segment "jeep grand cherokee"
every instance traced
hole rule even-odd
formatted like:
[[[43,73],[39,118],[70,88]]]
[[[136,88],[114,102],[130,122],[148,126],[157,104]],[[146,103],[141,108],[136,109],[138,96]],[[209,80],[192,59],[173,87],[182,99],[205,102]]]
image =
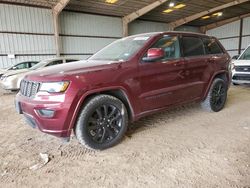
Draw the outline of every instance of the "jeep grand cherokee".
[[[30,125],[39,129],[43,132],[68,139],[73,131],[80,142],[90,148],[100,150],[114,146],[123,138],[128,126],[128,122],[133,122],[145,116],[173,106],[195,101],[200,102],[204,108],[210,111],[218,112],[224,107],[231,78],[230,57],[223,47],[216,38],[200,34],[172,32],[162,32],[137,35],[119,39],[98,52],[87,60],[71,64],[59,65],[32,73],[26,76],[21,83],[21,88],[16,98],[16,108],[19,114],[23,114]]]

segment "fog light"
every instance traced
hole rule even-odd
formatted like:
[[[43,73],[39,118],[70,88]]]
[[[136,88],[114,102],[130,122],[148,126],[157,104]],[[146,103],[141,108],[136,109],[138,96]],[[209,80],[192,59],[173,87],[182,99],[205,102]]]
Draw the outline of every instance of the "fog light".
[[[54,117],[55,111],[54,110],[40,109],[42,110],[37,110],[38,114],[41,116],[46,118],[50,118]]]

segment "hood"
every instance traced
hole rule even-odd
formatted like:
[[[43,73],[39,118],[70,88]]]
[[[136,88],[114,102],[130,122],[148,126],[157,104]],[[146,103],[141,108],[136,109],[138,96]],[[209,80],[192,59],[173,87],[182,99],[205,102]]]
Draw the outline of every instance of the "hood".
[[[10,76],[19,74],[26,73],[30,71],[29,69],[22,69],[20,70],[9,70],[5,72],[4,76]]]
[[[233,61],[233,64],[236,66],[250,66],[250,60],[237,60]]]
[[[7,70],[8,69],[0,69],[0,74],[5,74]]]
[[[37,70],[28,74],[29,77],[37,77],[35,76],[52,78],[58,77],[74,75],[86,73],[90,72],[103,70],[112,68],[117,67],[121,63],[118,61],[105,61],[97,60],[99,61],[91,60],[84,60],[75,62],[71,63],[67,63],[44,68],[39,70]]]

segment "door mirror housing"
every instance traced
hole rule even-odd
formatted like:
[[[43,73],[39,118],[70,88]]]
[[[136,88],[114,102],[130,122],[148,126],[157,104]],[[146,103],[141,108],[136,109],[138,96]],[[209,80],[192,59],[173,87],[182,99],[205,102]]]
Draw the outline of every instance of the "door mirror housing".
[[[165,55],[165,53],[163,49],[161,48],[152,48],[148,50],[147,53],[147,57],[144,57],[143,60],[145,62],[151,62],[163,59]]]
[[[11,70],[15,70],[19,69],[15,66],[11,68],[13,69]]]
[[[240,55],[234,55],[232,58],[232,60],[237,60],[238,59]]]

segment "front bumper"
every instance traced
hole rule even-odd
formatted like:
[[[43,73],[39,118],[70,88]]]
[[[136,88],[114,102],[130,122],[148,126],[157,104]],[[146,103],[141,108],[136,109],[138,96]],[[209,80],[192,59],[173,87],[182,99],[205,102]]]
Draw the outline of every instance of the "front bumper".
[[[59,101],[48,101],[36,100],[23,96],[19,93],[18,93],[16,97],[16,109],[19,114],[23,114],[26,120],[26,121],[31,127],[39,129],[42,132],[53,135],[53,136],[62,137],[70,137],[71,131],[70,127],[69,129],[70,123],[70,109],[68,105],[69,103],[65,102],[65,94],[62,94],[55,96],[58,100]],[[39,112],[39,110],[50,110],[54,112],[54,115],[51,117],[43,117]]]
[[[20,88],[17,87],[17,83],[13,81],[7,81],[1,80],[0,83],[0,87],[6,90],[17,90]]]
[[[234,72],[232,78],[232,82],[238,84],[250,84],[250,71],[249,73],[247,72]]]

